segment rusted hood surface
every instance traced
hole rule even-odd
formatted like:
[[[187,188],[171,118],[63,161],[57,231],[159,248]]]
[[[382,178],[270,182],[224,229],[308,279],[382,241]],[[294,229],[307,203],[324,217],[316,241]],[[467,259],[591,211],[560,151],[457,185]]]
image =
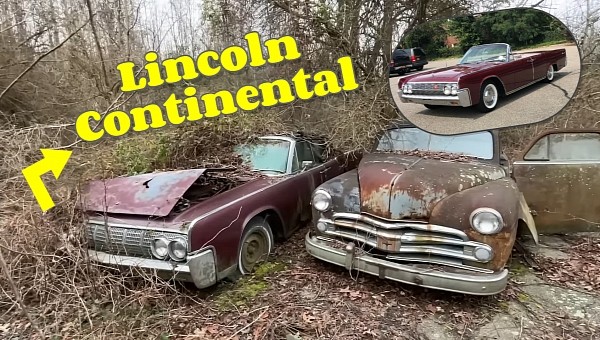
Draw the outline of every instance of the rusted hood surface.
[[[505,177],[505,172],[501,167],[481,162],[467,162],[426,159],[414,156],[386,153],[374,153],[365,155],[359,166],[358,171],[361,201],[361,211],[385,218],[394,219],[410,218],[415,219],[424,219],[428,218],[434,206],[440,201],[451,194],[498,179]]]
[[[158,173],[154,173],[90,182],[82,197],[82,208],[87,211],[105,212],[109,213],[141,215],[164,217],[168,215],[177,203],[180,198],[207,169],[193,169],[189,170],[173,171]]]

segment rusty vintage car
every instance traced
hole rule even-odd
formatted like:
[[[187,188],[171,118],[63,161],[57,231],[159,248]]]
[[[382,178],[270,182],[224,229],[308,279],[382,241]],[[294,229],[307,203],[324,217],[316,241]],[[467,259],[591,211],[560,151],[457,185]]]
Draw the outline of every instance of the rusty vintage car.
[[[505,289],[508,276],[507,264],[518,233],[530,234],[537,243],[539,233],[600,230],[600,130],[549,131],[538,136],[519,159],[511,164],[501,152],[497,131],[486,131],[457,135],[435,135],[399,122],[380,134],[372,151],[364,155],[357,168],[324,183],[314,191],[312,201],[314,226],[305,236],[305,246],[313,257],[347,268],[414,285],[474,295],[493,295]]]
[[[510,45],[503,43],[496,43],[473,46],[467,51],[457,65],[433,70],[402,78],[398,82],[399,95],[402,102],[409,103],[423,104],[430,109],[434,109],[440,106],[458,106],[465,107],[476,106],[480,112],[490,112],[496,108],[499,98],[511,94],[540,81],[551,82],[555,77],[555,73],[566,66],[566,52],[564,48],[545,51],[538,51],[523,53],[513,53]]]
[[[152,270],[162,277],[191,282],[198,288],[208,287],[225,278],[249,273],[257,263],[270,253],[276,240],[288,238],[301,224],[311,218],[310,203],[311,193],[318,185],[356,166],[360,153],[348,153],[325,159],[325,146],[303,136],[274,136],[263,136],[255,141],[239,146],[236,151],[258,175],[249,177],[227,175],[228,170],[207,168],[144,174],[91,182],[83,196],[82,207],[86,214],[86,230],[89,256],[92,260],[103,264]]]

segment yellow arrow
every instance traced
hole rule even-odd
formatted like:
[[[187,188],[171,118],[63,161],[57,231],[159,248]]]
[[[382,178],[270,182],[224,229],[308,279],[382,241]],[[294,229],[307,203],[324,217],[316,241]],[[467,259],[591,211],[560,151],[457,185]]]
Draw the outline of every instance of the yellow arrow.
[[[44,158],[37,162],[22,170],[24,177],[31,189],[33,194],[44,213],[55,206],[54,202],[41,178],[41,176],[51,170],[57,180],[65,167],[73,151],[65,150],[40,149],[41,153],[43,154]]]

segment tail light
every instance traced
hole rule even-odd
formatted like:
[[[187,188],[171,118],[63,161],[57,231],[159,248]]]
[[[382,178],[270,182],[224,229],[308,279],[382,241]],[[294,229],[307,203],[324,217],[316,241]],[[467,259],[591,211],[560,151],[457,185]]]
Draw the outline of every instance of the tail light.
[[[411,56],[411,62],[415,62],[416,60],[416,56],[412,55],[414,56]]]

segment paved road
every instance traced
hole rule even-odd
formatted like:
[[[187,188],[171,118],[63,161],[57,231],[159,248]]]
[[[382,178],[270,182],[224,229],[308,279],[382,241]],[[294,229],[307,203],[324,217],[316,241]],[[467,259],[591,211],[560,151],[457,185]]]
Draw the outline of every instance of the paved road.
[[[580,56],[577,47],[573,45],[557,45],[540,48],[534,50],[543,50],[557,48],[566,48],[568,65],[555,74],[555,80],[551,83],[537,83],[500,100],[496,109],[490,113],[482,114],[473,107],[469,108],[455,107],[443,107],[432,111],[419,104],[401,103],[398,95],[397,86],[398,81],[401,77],[390,77],[390,83],[392,95],[402,114],[415,125],[429,132],[441,134],[453,134],[534,123],[550,118],[561,110],[569,101],[577,87],[580,76]],[[459,58],[436,61],[430,61],[422,72],[437,68],[455,65]],[[420,72],[412,72],[407,75],[412,75]]]

